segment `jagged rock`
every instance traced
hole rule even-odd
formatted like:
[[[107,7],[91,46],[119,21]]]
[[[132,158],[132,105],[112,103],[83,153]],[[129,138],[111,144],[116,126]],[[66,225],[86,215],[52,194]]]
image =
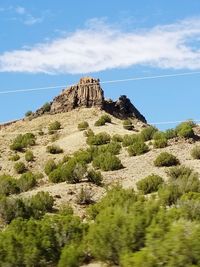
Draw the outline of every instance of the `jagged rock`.
[[[118,100],[114,102],[115,101],[108,100],[110,101],[104,101],[104,110],[109,113],[116,117],[123,119],[130,118],[135,118],[145,123],[146,123],[146,119],[145,118],[136,108],[131,102],[125,95],[121,95]]]
[[[55,113],[66,112],[74,109],[78,107],[92,107],[94,106],[102,108],[104,100],[104,95],[103,91],[100,86],[99,81],[98,79],[95,79],[88,77],[84,78],[82,78],[78,84],[69,88],[70,89],[63,90],[61,94],[54,99],[52,104],[51,107],[51,113]]]
[[[60,95],[54,98],[50,105],[50,109],[49,113],[52,114],[67,112],[79,107],[86,107],[88,108],[93,107],[97,107],[117,117],[123,119],[128,118],[135,118],[145,123],[146,123],[146,119],[144,117],[136,108],[127,97],[123,95],[116,101],[109,100],[105,100],[103,91],[100,85],[99,79],[95,79],[90,77],[81,78],[78,84],[71,87],[63,90]],[[45,113],[44,108],[39,108],[36,112],[34,116],[35,117],[39,116]]]

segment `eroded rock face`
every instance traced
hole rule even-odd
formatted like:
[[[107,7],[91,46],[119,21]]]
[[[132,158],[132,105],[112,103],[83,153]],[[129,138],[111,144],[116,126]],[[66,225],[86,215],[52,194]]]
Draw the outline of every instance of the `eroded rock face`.
[[[92,107],[94,106],[102,108],[104,100],[104,95],[103,91],[100,86],[99,81],[98,79],[94,79],[89,77],[85,77],[87,78],[82,78],[79,83],[75,86],[70,87],[69,89],[63,90],[61,94],[54,99],[51,106],[51,113],[55,113],[66,112],[74,109],[78,107]]]
[[[71,87],[63,90],[60,95],[54,98],[50,105],[51,105],[49,113],[53,114],[71,111],[76,108],[84,107],[88,108],[92,107],[96,107],[101,109],[117,117],[123,119],[128,118],[135,118],[145,123],[146,123],[146,119],[144,117],[136,108],[127,97],[123,95],[116,101],[109,101],[104,99],[104,93],[100,85],[99,79],[95,79],[90,77],[81,78],[78,84]],[[35,116],[39,116],[47,112],[41,107],[40,109],[36,111]]]

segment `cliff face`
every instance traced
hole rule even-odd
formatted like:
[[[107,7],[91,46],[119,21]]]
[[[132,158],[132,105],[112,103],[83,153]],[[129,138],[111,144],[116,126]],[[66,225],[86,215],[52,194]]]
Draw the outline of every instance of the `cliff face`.
[[[123,95],[116,101],[111,101],[105,100],[103,91],[100,85],[99,79],[95,79],[90,77],[81,78],[78,84],[66,89],[62,91],[60,95],[54,98],[50,105],[51,105],[49,113],[53,114],[71,111],[76,108],[85,107],[89,108],[92,107],[96,107],[101,109],[119,118],[124,119],[129,117],[131,118],[135,118],[141,121],[146,123],[146,119],[136,108],[130,101],[127,97]],[[39,116],[45,113],[45,110],[42,108],[36,111],[35,116]]]

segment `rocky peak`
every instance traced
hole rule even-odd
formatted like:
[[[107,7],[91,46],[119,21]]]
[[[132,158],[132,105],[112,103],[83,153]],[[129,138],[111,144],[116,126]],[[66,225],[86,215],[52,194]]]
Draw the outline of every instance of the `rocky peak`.
[[[64,90],[63,90],[61,94],[55,98],[54,99],[51,106],[51,113],[53,113],[66,112],[74,109],[78,107],[91,107],[95,106],[101,108],[103,104],[104,100],[104,93],[100,86],[99,79],[94,79],[90,77],[83,77],[85,78],[81,78],[78,84]]]
[[[103,91],[100,85],[100,79],[95,79],[91,77],[85,77],[80,79],[79,83],[70,87],[66,89],[62,90],[61,94],[54,98],[50,105],[51,105],[49,113],[53,114],[71,111],[76,108],[85,107],[89,108],[92,107],[96,107],[101,109],[117,117],[122,119],[130,117],[131,118],[135,118],[142,121],[146,123],[146,119],[144,117],[135,107],[127,97],[123,95],[116,101],[109,100],[105,100]],[[45,113],[45,110],[42,108],[36,111],[35,116],[39,116]]]

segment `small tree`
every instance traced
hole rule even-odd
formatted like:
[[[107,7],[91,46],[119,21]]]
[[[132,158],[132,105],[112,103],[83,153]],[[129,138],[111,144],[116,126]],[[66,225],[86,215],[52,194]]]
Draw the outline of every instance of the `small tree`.
[[[137,142],[132,145],[128,147],[128,150],[129,156],[134,156],[141,155],[148,152],[149,151],[149,147],[143,142],[141,141],[139,142],[139,141]]]
[[[160,176],[153,174],[151,175],[146,177],[137,182],[137,189],[141,191],[145,194],[147,194],[157,191],[162,183],[164,182],[162,178]]]

